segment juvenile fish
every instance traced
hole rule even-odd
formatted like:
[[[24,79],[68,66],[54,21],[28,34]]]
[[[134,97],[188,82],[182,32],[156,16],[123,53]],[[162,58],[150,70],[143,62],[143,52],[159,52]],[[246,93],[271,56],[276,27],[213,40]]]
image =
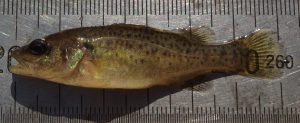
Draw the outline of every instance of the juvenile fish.
[[[234,40],[221,43],[217,43],[213,41],[213,31],[206,27],[195,27],[190,30],[180,29],[175,32],[166,30],[157,29],[140,25],[120,24],[112,24],[114,25],[95,27],[87,27],[71,29],[49,35],[41,39],[35,39],[31,43],[20,48],[12,52],[12,56],[20,63],[10,67],[10,71],[16,74],[38,78],[62,84],[76,86],[92,88],[110,88],[133,89],[149,88],[153,86],[168,85],[179,85],[186,81],[201,75],[217,72],[233,73],[248,76],[263,78],[273,78],[280,77],[282,73],[279,69],[271,68],[267,68],[266,55],[276,55],[282,53],[282,48],[276,39],[276,34],[269,30],[258,30],[248,35]]]

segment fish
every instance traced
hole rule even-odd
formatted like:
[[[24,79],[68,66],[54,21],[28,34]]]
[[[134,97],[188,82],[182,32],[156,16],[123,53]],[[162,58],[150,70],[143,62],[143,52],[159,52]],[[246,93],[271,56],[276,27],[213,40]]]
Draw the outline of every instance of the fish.
[[[220,42],[215,41],[214,35],[214,31],[205,26],[181,28],[174,30],[165,30],[142,25],[126,24],[111,24],[113,25],[75,28],[51,34],[40,39],[36,39],[25,45],[13,51],[11,55],[18,63],[9,67],[9,70],[14,74],[41,79],[65,85],[89,88],[120,89],[143,89],[158,86],[182,85],[187,81],[199,76],[217,72],[235,74],[253,78],[266,79],[275,79],[281,77],[283,73],[280,69],[273,68],[269,68],[266,56],[271,55],[283,54],[283,47],[277,39],[276,32],[269,29],[259,29],[248,34],[231,40]]]

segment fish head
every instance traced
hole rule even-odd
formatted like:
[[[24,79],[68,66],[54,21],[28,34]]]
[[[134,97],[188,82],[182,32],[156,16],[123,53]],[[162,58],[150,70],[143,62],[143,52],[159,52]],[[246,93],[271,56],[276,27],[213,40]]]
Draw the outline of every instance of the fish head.
[[[27,45],[21,47],[21,48],[14,50],[11,52],[11,56],[18,62],[18,64],[10,66],[10,71],[15,74],[37,78],[48,80],[52,80],[55,78],[60,78],[70,72],[75,67],[68,67],[69,63],[69,62],[73,62],[73,64],[78,63],[78,62],[82,56],[77,54],[77,60],[78,61],[74,62],[74,56],[78,50],[74,50],[68,51],[72,53],[65,53],[66,49],[71,49],[66,47],[66,43],[63,43],[66,41],[54,41],[50,39],[49,40],[45,39],[36,39]],[[73,61],[67,60],[66,59],[71,57],[72,59],[73,57]],[[67,56],[69,55],[74,55],[72,56]]]

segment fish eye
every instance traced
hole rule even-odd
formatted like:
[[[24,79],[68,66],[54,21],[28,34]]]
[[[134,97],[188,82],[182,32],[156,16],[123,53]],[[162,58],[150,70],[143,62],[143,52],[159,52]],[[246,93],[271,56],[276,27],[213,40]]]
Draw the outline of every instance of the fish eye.
[[[42,39],[36,39],[30,43],[29,46],[30,52],[35,55],[41,55],[47,52],[48,48],[48,46],[46,42]]]

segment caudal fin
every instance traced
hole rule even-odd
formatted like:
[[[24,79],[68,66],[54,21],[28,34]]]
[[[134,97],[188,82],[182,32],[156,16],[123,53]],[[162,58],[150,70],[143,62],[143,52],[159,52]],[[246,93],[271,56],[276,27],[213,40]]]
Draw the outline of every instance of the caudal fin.
[[[271,79],[281,77],[283,73],[279,68],[275,67],[269,67],[272,66],[276,66],[276,65],[275,61],[271,62],[269,57],[275,57],[279,55],[283,55],[283,49],[282,45],[278,42],[276,33],[270,30],[264,29],[260,29],[262,30],[257,30],[249,35],[238,39],[235,43],[237,43],[248,50],[248,56],[246,68],[242,71],[240,73],[241,75],[248,76],[263,78]]]

